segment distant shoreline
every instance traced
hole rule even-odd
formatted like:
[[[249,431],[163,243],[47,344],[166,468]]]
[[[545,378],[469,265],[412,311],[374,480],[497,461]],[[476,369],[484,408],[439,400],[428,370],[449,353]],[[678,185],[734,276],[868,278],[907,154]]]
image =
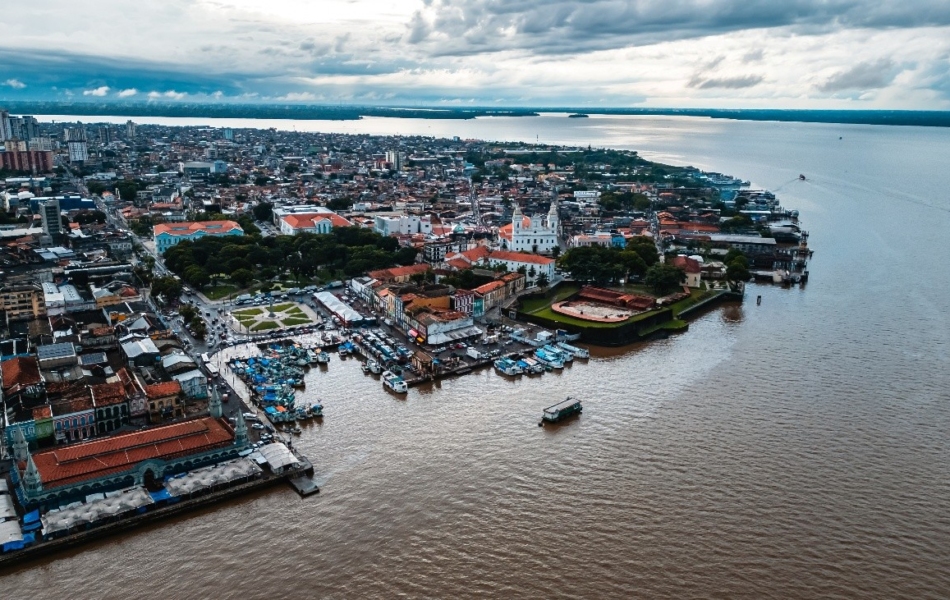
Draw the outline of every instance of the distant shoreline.
[[[735,120],[935,127],[950,127],[950,111],[862,110],[713,109],[625,108],[597,108],[555,107],[533,108],[473,107],[469,108],[341,106],[243,104],[139,103],[110,103],[26,101],[7,101],[0,99],[0,106],[13,114],[46,115],[88,117],[125,117],[281,119],[307,121],[351,121],[369,117],[462,120],[489,117],[534,117],[552,113],[562,113],[607,116],[672,116]]]

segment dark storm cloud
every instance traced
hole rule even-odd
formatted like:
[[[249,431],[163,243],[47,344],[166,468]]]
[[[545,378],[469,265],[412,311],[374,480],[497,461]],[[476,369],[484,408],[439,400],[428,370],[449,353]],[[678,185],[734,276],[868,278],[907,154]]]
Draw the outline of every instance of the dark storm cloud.
[[[877,61],[860,63],[848,69],[834,75],[817,87],[822,92],[835,92],[853,90],[866,90],[882,88],[891,83],[896,75],[895,65],[893,61],[885,58]]]
[[[660,0],[432,0],[412,20],[406,40],[418,44],[429,40],[438,42],[437,53],[461,55],[517,48],[547,53],[561,53],[612,48],[670,40],[692,38],[741,30],[793,26],[807,33],[850,28],[895,28],[950,24],[950,3],[945,0],[921,0],[913,2],[892,0]]]
[[[688,82],[687,87],[698,89],[740,89],[754,87],[764,80],[763,76],[759,75],[744,75],[746,76],[710,78],[706,79],[695,77]]]
[[[397,72],[416,65],[400,61],[383,63],[355,60],[347,55],[328,57],[324,52],[318,60],[312,57],[311,50],[320,49],[315,43],[313,48],[301,48],[301,60],[293,73],[282,72],[277,75],[264,67],[256,68],[247,66],[239,73],[225,72],[215,73],[205,69],[196,70],[192,65],[177,66],[140,60],[82,55],[64,51],[23,52],[9,49],[0,49],[0,83],[9,79],[30,83],[23,89],[17,89],[17,96],[27,95],[41,97],[49,96],[50,90],[54,85],[60,94],[105,86],[116,92],[125,89],[135,89],[142,92],[172,90],[189,94],[210,95],[220,91],[227,96],[239,96],[248,92],[266,91],[265,95],[279,95],[300,87],[278,80],[289,76],[312,77],[324,75],[379,75]],[[292,51],[268,46],[256,51],[263,56],[285,56]],[[10,95],[12,85],[0,90],[0,95]]]

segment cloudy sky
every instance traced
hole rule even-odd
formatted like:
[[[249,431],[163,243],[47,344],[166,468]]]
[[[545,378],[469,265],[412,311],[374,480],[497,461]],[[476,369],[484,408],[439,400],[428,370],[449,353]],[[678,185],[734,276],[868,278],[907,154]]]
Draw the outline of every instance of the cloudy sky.
[[[422,105],[840,108],[950,109],[950,0],[148,0],[33,0],[9,3],[2,10],[4,26],[0,42],[0,99],[50,99],[100,101],[239,101]]]

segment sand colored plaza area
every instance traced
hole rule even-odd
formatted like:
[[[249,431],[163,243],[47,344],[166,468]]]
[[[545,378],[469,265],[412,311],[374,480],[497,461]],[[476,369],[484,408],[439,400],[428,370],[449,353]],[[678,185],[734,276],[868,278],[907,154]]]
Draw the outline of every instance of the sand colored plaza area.
[[[643,311],[638,311],[620,307],[583,300],[557,302],[550,307],[553,312],[579,319],[595,322],[612,323],[624,321]]]
[[[234,331],[241,333],[252,333],[303,325],[308,325],[319,321],[318,317],[311,308],[303,304],[295,302],[283,302],[272,306],[264,305],[232,310],[229,325]]]

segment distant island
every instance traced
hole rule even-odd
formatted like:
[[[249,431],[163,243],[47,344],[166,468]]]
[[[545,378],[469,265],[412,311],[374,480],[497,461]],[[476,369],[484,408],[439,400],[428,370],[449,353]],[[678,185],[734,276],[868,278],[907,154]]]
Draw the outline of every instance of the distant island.
[[[489,117],[533,117],[545,113],[568,113],[569,118],[585,118],[591,114],[626,116],[678,116],[741,120],[942,127],[950,127],[950,111],[864,110],[794,110],[748,109],[607,108],[547,107],[465,107],[339,106],[295,104],[242,104],[223,102],[115,102],[101,103],[81,101],[7,101],[0,97],[0,105],[12,113],[48,115],[143,117],[245,118],[262,119],[324,120],[358,120],[364,117],[412,118],[421,119],[469,119]]]
[[[569,115],[568,114],[568,118],[588,118],[589,116],[588,114],[580,113],[574,113]]]

